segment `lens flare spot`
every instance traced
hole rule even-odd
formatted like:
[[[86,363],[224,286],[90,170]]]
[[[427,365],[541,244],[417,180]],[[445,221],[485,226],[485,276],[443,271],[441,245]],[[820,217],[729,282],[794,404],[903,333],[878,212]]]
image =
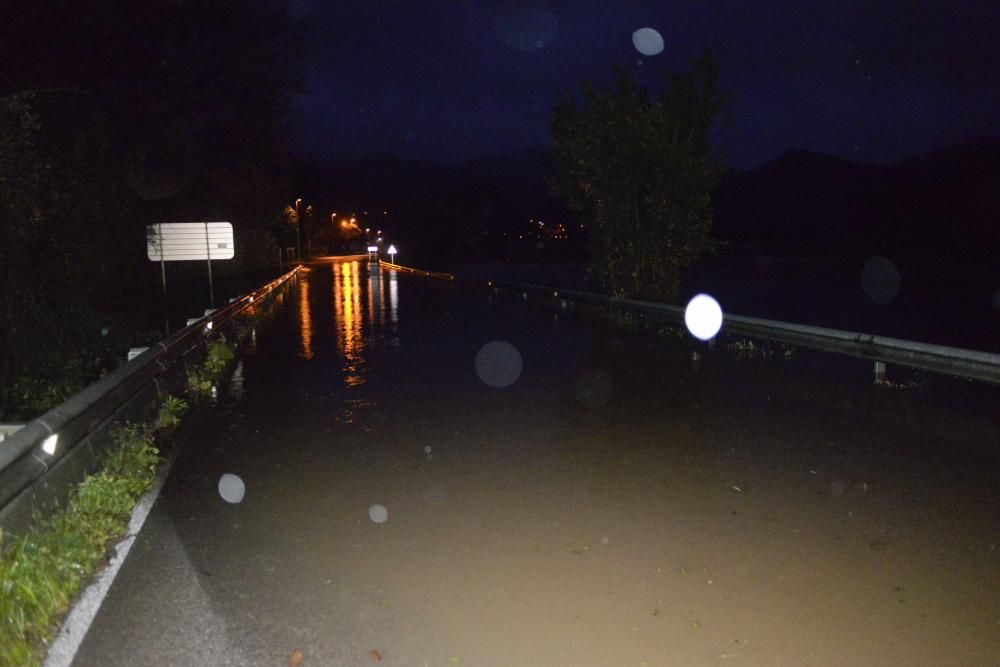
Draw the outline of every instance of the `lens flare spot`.
[[[287,7],[287,13],[289,18],[294,22],[301,21],[309,17],[312,13],[312,2],[309,0],[292,0]]]
[[[588,408],[597,408],[606,404],[610,399],[614,390],[613,382],[610,376],[606,371],[599,369],[587,369],[582,372],[575,385],[575,396],[578,401]]]
[[[639,52],[646,56],[656,56],[664,50],[664,41],[659,32],[651,28],[646,27],[636,30],[632,35],[632,40],[635,47]]]
[[[893,262],[882,256],[875,255],[867,260],[862,272],[862,286],[865,293],[875,304],[884,305],[891,303],[899,293],[901,281],[900,274]]]
[[[231,504],[237,504],[241,502],[245,495],[245,485],[242,479],[238,475],[226,473],[221,476],[218,483],[218,491],[223,500]]]
[[[371,520],[376,523],[383,523],[387,521],[388,517],[388,510],[382,505],[376,504],[369,507],[368,514]]]
[[[698,294],[691,299],[685,308],[685,323],[690,333],[695,337],[701,340],[708,340],[716,336],[721,328],[723,320],[722,308],[714,298],[706,294]]]
[[[493,21],[493,26],[496,36],[511,49],[522,52],[528,52],[541,49],[552,40],[558,29],[558,21],[555,15],[543,2],[532,0],[509,0],[500,7]]]
[[[477,375],[482,382],[494,388],[504,388],[514,383],[518,378],[522,370],[522,358],[516,347],[506,341],[492,341],[483,346],[476,355],[475,362],[475,367]]]

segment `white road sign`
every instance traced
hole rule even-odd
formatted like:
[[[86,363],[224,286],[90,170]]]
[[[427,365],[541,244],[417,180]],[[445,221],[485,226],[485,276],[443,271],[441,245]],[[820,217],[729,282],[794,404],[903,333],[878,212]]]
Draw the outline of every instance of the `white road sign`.
[[[147,236],[147,255],[150,261],[223,260],[233,258],[235,249],[232,224],[228,222],[197,222],[193,223],[164,223],[149,226],[149,232]]]

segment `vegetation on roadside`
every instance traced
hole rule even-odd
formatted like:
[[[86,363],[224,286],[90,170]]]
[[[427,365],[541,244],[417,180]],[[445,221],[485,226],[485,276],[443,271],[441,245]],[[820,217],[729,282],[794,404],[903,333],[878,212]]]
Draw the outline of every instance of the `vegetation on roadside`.
[[[37,665],[42,661],[44,644],[50,639],[58,621],[94,571],[104,563],[111,543],[123,535],[136,500],[153,483],[160,460],[154,426],[126,424],[118,427],[111,434],[113,444],[103,456],[100,471],[85,478],[72,493],[66,505],[45,518],[39,517],[31,531],[4,544],[0,536],[0,665]],[[177,418],[182,411],[180,399],[168,398],[161,408],[158,428],[166,414]]]
[[[165,431],[173,428],[180,424],[181,418],[187,411],[188,407],[187,401],[178,397],[168,396],[162,403],[157,416],[156,425],[157,430],[161,430]]]
[[[201,365],[189,369],[187,375],[187,389],[190,396],[195,400],[210,395],[213,386],[217,384],[224,374],[228,364],[235,358],[235,353],[226,340],[225,336],[221,334],[207,343],[206,356],[204,361]]]

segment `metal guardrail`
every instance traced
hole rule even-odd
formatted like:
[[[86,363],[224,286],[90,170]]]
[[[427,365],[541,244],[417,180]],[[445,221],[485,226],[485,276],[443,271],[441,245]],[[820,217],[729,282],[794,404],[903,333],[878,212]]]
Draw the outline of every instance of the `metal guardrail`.
[[[876,375],[887,363],[976,380],[1000,384],[1000,354],[906,340],[848,331],[737,315],[724,315],[722,333],[750,336],[817,350],[876,361]],[[550,286],[503,281],[459,279],[450,274],[441,274],[384,263],[387,268],[398,269],[429,277],[442,278],[452,282],[482,286],[519,293],[525,298],[530,294],[559,301],[581,303],[638,314],[650,321],[684,325],[684,308],[679,306],[611,296]]]
[[[86,456],[74,453],[94,435],[105,434],[116,417],[129,417],[126,407],[142,398],[155,398],[158,380],[178,361],[199,346],[207,330],[216,329],[255,304],[296,275],[300,266],[220,309],[208,312],[194,322],[160,342],[6,438],[0,448],[0,527],[23,529],[34,505],[33,496],[38,495],[48,498],[59,498],[60,488],[79,480],[96,459],[96,451],[89,451]],[[58,480],[49,480],[50,471],[63,468]],[[91,442],[84,449],[95,450]],[[28,506],[11,509],[15,504]]]

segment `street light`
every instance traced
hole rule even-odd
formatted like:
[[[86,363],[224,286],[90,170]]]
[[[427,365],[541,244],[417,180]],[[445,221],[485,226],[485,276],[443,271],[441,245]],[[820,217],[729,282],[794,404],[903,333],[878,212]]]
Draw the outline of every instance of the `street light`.
[[[300,231],[301,227],[301,218],[299,208],[302,199],[298,197],[295,201],[296,220],[297,242],[297,259],[301,260],[301,235]]]

